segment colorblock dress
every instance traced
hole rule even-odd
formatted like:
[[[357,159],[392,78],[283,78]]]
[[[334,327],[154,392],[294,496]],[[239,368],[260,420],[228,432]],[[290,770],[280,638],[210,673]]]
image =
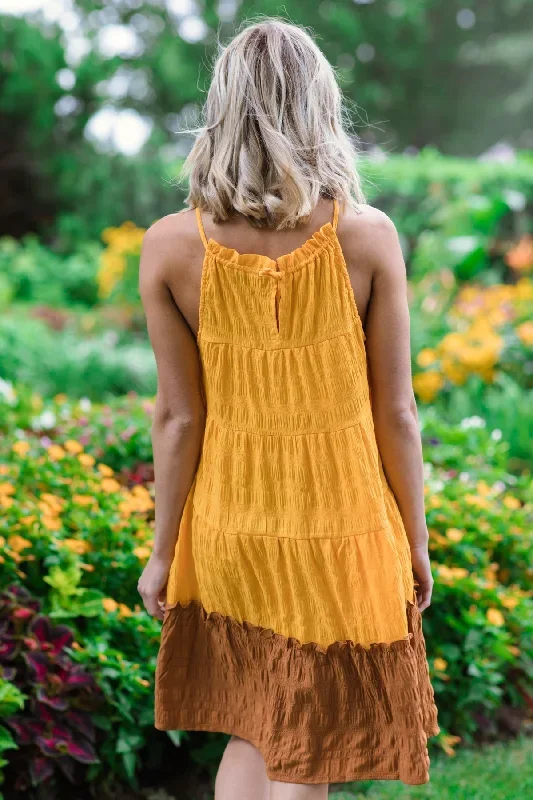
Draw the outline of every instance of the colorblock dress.
[[[298,249],[275,260],[262,255],[244,254],[206,238],[199,209],[195,211],[205,250],[202,275],[198,343],[207,416],[200,460],[184,509],[170,575],[156,672],[155,727],[162,730],[199,730],[233,734],[253,743],[263,754],[270,779],[303,784],[343,782],[362,779],[398,779],[410,785],[429,781],[427,739],[439,732],[408,542],[396,501],[383,471],[372,419],[364,333],[337,233],[338,205],[334,200],[333,222],[328,222]]]

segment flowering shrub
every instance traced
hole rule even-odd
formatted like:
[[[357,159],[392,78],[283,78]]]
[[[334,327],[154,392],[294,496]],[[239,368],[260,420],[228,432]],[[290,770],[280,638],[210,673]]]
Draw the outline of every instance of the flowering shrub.
[[[116,475],[106,463],[99,462],[74,439],[63,439],[61,444],[32,436],[14,441],[1,453],[0,474],[0,542],[3,554],[0,558],[0,574],[2,585],[16,580],[43,599],[49,618],[69,623],[76,633],[71,658],[90,670],[102,692],[105,705],[94,724],[107,731],[98,751],[99,758],[116,773],[134,780],[139,752],[154,732],[152,687],[160,624],[140,608],[137,581],[150,553],[153,533],[153,502],[149,487]],[[91,777],[103,776],[104,765],[96,763],[91,768]]]
[[[37,436],[43,445],[56,441],[62,442],[68,439],[76,439],[86,452],[124,474],[134,483],[149,481],[153,473],[151,461],[152,457],[150,429],[154,405],[154,399],[140,398],[133,393],[105,404],[94,404],[86,398],[75,400],[60,393],[48,401],[23,387],[14,387],[11,383],[0,380],[0,430],[16,437]]]
[[[142,241],[146,229],[137,227],[134,223],[128,221],[117,227],[108,228],[102,232],[102,239],[107,246],[102,254],[100,266],[97,277],[100,299],[111,299],[119,303],[136,306],[139,302],[137,285],[138,279],[138,264]]]
[[[492,384],[497,372],[504,372],[525,388],[532,388],[533,382],[533,282],[524,277],[515,284],[498,284],[486,287],[467,285],[460,290],[447,316],[450,329],[434,346],[421,349],[416,356],[416,364],[419,369],[414,375],[413,384],[417,396],[424,402],[432,402],[439,393],[464,384],[472,375]]]
[[[93,765],[90,774],[95,780],[104,768],[133,780],[142,749],[153,736],[152,687],[160,626],[140,608],[136,586],[140,572],[149,555],[153,536],[153,505],[151,476],[131,469],[116,473],[106,461],[95,458],[99,436],[109,428],[101,424],[109,409],[84,408],[91,421],[92,440],[85,445],[71,435],[78,423],[77,414],[48,431],[55,437],[27,431],[22,439],[9,434],[0,450],[0,505],[4,508],[0,529],[4,553],[0,571],[4,584],[17,579],[42,599],[51,618],[71,625],[76,633],[71,658],[91,671],[104,696],[105,706],[97,721],[108,732],[97,752],[102,763]],[[517,477],[508,472],[508,447],[502,439],[491,434],[479,418],[466,419],[462,426],[447,426],[430,414],[421,415],[426,471],[426,502],[432,562],[436,581],[434,602],[424,616],[429,662],[442,720],[441,746],[451,753],[456,739],[491,734],[506,709],[521,709],[532,694],[533,638],[531,540],[533,517],[533,490],[529,473]],[[144,402],[130,397],[123,406],[134,415]],[[56,415],[69,401],[60,397],[53,401]],[[142,422],[146,434],[150,418],[143,411]]]
[[[29,697],[28,703],[20,704],[18,712],[7,715],[6,723],[13,732],[18,748],[11,761],[15,790],[24,791],[41,783],[54,781],[60,773],[72,782],[81,777],[77,770],[77,764],[90,764],[98,761],[94,748],[95,732],[90,712],[97,710],[100,704],[99,691],[90,673],[72,661],[67,652],[73,644],[73,635],[67,627],[53,625],[47,617],[39,613],[40,605],[22,586],[10,585],[0,596],[0,662],[6,679]]]

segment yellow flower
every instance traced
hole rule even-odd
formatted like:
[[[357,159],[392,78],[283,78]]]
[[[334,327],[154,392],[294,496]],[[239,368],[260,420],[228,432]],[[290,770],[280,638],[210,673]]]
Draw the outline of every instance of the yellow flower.
[[[504,498],[503,502],[506,507],[510,509],[519,509],[521,506],[520,500],[512,495],[508,495]]]
[[[14,504],[14,502],[13,498],[6,496],[8,495],[0,494],[0,507],[7,508],[11,508]]]
[[[444,671],[447,669],[448,663],[446,660],[440,657],[436,657],[434,660],[434,668],[439,671]]]
[[[151,554],[151,548],[143,546],[138,546],[133,551],[134,555],[141,560],[148,559]]]
[[[49,530],[53,531],[57,531],[61,529],[62,525],[61,521],[58,518],[46,515],[43,515],[41,519],[42,525]]]
[[[59,543],[65,547],[71,552],[79,555],[83,555],[91,550],[90,544],[86,541],[80,539],[68,538]]]
[[[500,601],[504,607],[511,610],[517,606],[520,600],[516,597],[507,595],[507,596],[502,597]]]
[[[119,611],[119,617],[129,617],[133,615],[133,613],[130,608],[126,605],[122,603],[118,603]]]
[[[435,370],[428,370],[427,372],[423,372],[418,374],[413,377],[413,389],[423,402],[431,402],[435,397],[443,386],[444,384],[444,379],[441,373],[440,373]]]
[[[438,738],[444,751],[448,756],[452,757],[456,755],[454,745],[461,741],[461,737],[453,735],[444,735]]]
[[[14,443],[12,447],[12,451],[21,457],[25,456],[30,451],[30,445],[27,441],[21,440]]]
[[[425,368],[430,366],[438,360],[438,356],[435,350],[430,348],[423,348],[419,353],[416,360],[419,366]]]
[[[63,498],[61,498],[53,494],[49,493],[43,493],[39,496],[47,508],[45,510],[50,510],[54,513],[59,513],[62,509],[64,502]]]
[[[454,542],[460,542],[464,535],[464,531],[456,528],[450,528],[446,530],[446,535],[448,539]]]
[[[28,515],[20,518],[19,522],[23,525],[29,526],[31,525],[36,521],[37,517],[34,515]]]
[[[77,505],[84,506],[93,505],[95,502],[95,498],[92,496],[75,494],[72,499],[72,502]]]
[[[113,599],[109,597],[102,599],[102,605],[105,611],[111,613],[117,610],[119,604]]]
[[[442,370],[445,376],[455,385],[463,385],[468,377],[468,373],[464,366],[458,363],[456,359],[449,356],[443,356],[441,362]]]
[[[486,613],[486,617],[489,623],[499,627],[505,625],[505,620],[503,614],[498,609],[494,608],[489,608]]]
[[[67,403],[68,399],[67,395],[63,393],[58,393],[54,398],[54,402],[57,404],[62,404]]]
[[[7,482],[2,482],[4,483],[0,483],[0,495],[10,495],[14,494],[15,490],[14,486],[11,484]]]
[[[97,468],[101,475],[105,477],[110,477],[114,475],[114,470],[110,467],[102,463],[97,464]]]
[[[58,445],[53,444],[48,447],[47,454],[50,460],[54,461],[58,461],[63,459],[66,454],[64,449]]]
[[[150,685],[149,681],[145,679],[138,677],[136,679],[138,683],[145,687],[149,687]]]
[[[14,552],[19,553],[23,550],[27,549],[32,547],[32,543],[26,539],[18,535],[13,535],[8,538],[8,545]]]
[[[70,453],[76,455],[83,452],[83,447],[80,443],[75,440],[68,440],[63,444],[66,451]]]
[[[93,466],[95,464],[95,460],[93,456],[90,455],[85,453],[81,453],[78,457],[79,462],[84,466],[89,467]]]
[[[113,478],[104,478],[101,483],[101,489],[106,493],[111,493],[120,491],[121,487],[120,483]]]

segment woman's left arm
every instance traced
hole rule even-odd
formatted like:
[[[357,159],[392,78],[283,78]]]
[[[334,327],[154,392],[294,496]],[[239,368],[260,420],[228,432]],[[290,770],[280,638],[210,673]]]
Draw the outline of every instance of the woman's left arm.
[[[138,589],[148,612],[161,620],[164,615],[159,603],[164,603],[168,577],[174,554],[183,508],[194,478],[199,459],[205,424],[205,410],[201,390],[201,364],[195,338],[173,298],[166,279],[166,271],[176,265],[168,264],[167,249],[159,239],[156,223],[144,237],[140,263],[139,290],[146,317],[149,336],[156,360],[158,382],[154,416],[151,432],[155,475],[155,533],[152,553],[138,583]]]

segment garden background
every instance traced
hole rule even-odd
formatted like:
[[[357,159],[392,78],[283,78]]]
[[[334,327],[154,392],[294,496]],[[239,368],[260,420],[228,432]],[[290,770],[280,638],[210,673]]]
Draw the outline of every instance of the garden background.
[[[432,606],[423,614],[428,656],[442,731],[431,743],[432,783],[418,788],[369,783],[331,789],[337,798],[481,798],[491,800],[533,796],[533,617],[532,613],[533,421],[533,6],[531,0],[328,0],[315,3],[236,0],[0,0],[0,507],[0,770],[5,798],[189,798],[211,798],[212,777],[226,737],[157,732],[153,727],[153,680],[160,625],[142,610],[135,584],[150,552],[153,532],[153,496],[150,431],[156,375],[137,292],[138,257],[144,230],[162,215],[182,209],[186,190],[178,176],[191,140],[174,132],[197,122],[219,36],[224,42],[240,21],[257,13],[277,14],[315,29],[321,47],[336,69],[363,152],[360,164],[369,201],[390,214],[399,231],[409,273],[414,386],[418,401],[426,468],[426,503],[435,586]]]

